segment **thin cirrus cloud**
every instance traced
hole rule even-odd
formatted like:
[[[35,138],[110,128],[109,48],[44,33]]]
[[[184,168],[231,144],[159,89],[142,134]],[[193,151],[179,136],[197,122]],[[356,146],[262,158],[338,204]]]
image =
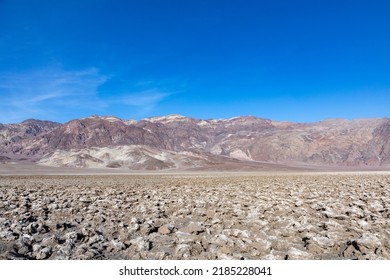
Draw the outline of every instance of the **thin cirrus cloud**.
[[[67,71],[57,68],[55,69],[42,69],[38,71],[34,71],[22,73],[9,73],[0,75],[0,99],[1,103],[0,107],[6,114],[1,117],[3,122],[9,122],[18,121],[28,118],[49,118],[58,115],[65,114],[63,113],[78,104],[74,101],[79,100],[80,107],[84,106],[81,101],[95,96],[97,88],[108,79],[99,73],[97,69],[93,68],[77,71]]]
[[[116,94],[104,97],[99,96],[99,87],[109,80],[109,77],[100,73],[98,69],[92,68],[75,71],[66,71],[59,68],[47,69],[25,73],[8,73],[0,76],[0,109],[3,113],[0,117],[0,122],[7,123],[18,122],[22,120],[30,118],[47,119],[61,121],[66,121],[72,118],[87,114],[116,114],[111,110],[119,104],[130,106],[137,108],[141,116],[151,112],[159,102],[160,102],[172,93],[163,92],[156,89],[117,95]]]
[[[158,104],[163,100],[169,96],[173,94],[173,92],[167,92],[161,91],[157,89],[152,89],[154,90],[147,90],[139,92],[126,94],[126,97],[117,99],[118,102],[131,106],[138,107],[140,108],[142,112],[140,113],[145,114],[150,113],[156,106]]]

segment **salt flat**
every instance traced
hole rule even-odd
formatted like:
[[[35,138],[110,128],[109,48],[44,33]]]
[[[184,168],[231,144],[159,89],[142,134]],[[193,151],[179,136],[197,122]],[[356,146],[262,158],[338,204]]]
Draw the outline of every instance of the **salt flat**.
[[[390,259],[390,173],[377,172],[324,173],[206,173],[195,173],[119,175],[27,175],[0,176],[0,255],[2,259]]]

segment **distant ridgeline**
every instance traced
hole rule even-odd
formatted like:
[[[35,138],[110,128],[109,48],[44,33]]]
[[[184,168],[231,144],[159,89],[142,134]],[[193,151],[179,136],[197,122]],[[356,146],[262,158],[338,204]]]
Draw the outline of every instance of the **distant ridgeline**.
[[[5,163],[12,161],[17,162],[21,160],[52,166],[126,168],[137,170],[183,169],[244,169],[252,170],[270,168],[324,166],[365,167],[390,167],[390,118],[353,120],[333,119],[312,123],[298,123],[274,121],[250,116],[227,119],[216,119],[200,120],[177,115],[143,119],[139,121],[121,119],[114,117],[93,116],[81,119],[72,120],[64,124],[30,119],[18,124],[0,124],[0,162]]]

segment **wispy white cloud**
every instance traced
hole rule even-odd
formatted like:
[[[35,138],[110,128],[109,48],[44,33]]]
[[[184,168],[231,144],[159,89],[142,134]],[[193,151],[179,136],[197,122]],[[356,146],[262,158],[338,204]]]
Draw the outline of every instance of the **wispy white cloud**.
[[[107,80],[107,77],[103,75],[95,68],[86,69],[79,71],[66,71],[60,68],[40,69],[42,70],[22,73],[12,73],[0,74],[0,109],[8,115],[1,115],[1,122],[10,122],[32,117],[43,118],[50,118],[50,114],[62,111],[71,105],[83,107],[86,103],[85,102],[89,98],[94,99],[99,86]],[[76,100],[79,104],[74,104]]]
[[[147,90],[136,92],[127,93],[120,97],[111,101],[116,104],[124,104],[128,106],[134,107],[136,110],[135,115],[139,117],[145,117],[152,112],[157,106],[159,104],[165,99],[175,93],[173,92],[162,91],[157,89],[150,89],[152,90]]]
[[[92,68],[81,71],[66,71],[59,69],[49,69],[24,73],[14,73],[2,75],[0,77],[0,92],[2,96],[7,95],[10,97],[17,96],[23,96],[28,98],[23,101],[32,103],[68,96],[77,96],[94,95],[98,86],[108,79],[104,76],[99,74],[96,68]]]
[[[121,98],[117,100],[128,105],[139,107],[150,106],[154,106],[165,98],[172,94],[172,93],[167,92],[163,92],[156,90],[149,90],[145,91],[127,94],[126,98]]]
[[[160,102],[175,92],[164,91],[153,87],[153,82],[142,83],[142,87],[135,83],[132,91],[127,92],[114,92],[103,96],[99,94],[99,88],[111,78],[100,73],[98,69],[92,68],[75,71],[68,71],[57,67],[22,73],[12,73],[0,74],[0,123],[18,122],[24,119],[31,118],[35,118],[57,120],[68,120],[75,116],[91,114],[116,114],[116,108],[119,105],[125,105],[133,108],[137,116],[143,117],[152,112]],[[148,87],[153,89],[144,89]]]

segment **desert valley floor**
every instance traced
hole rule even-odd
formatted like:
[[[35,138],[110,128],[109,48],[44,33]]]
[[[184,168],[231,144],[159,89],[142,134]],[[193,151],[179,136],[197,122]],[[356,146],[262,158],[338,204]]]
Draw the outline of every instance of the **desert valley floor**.
[[[358,173],[263,173],[231,173],[116,175],[0,175],[0,259],[216,259],[390,259],[390,172],[362,172]]]

